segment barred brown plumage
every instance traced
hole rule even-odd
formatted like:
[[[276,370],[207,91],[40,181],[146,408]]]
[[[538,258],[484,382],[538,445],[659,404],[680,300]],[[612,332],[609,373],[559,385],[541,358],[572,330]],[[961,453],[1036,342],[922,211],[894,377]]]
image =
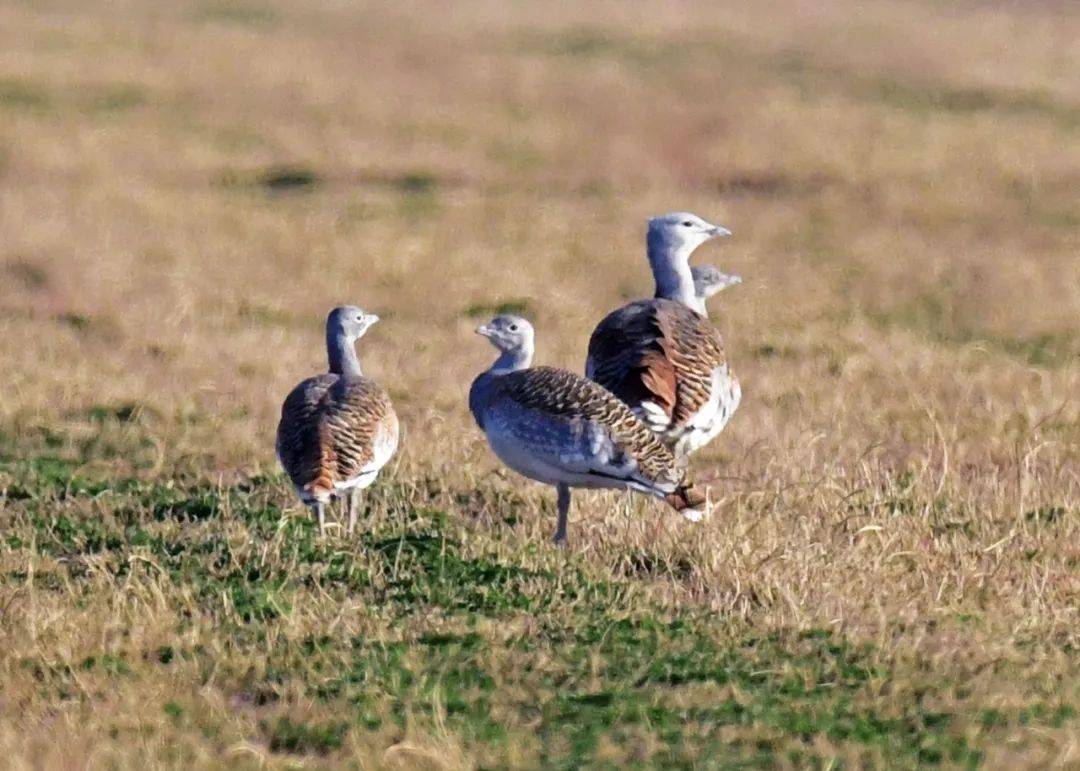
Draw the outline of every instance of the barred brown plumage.
[[[693,486],[673,454],[623,402],[597,384],[568,371],[549,367],[530,367],[533,349],[533,326],[519,317],[503,315],[476,330],[489,338],[502,353],[490,369],[478,376],[470,389],[469,406],[495,454],[511,468],[532,479],[554,485],[558,491],[559,520],[555,536],[556,542],[565,542],[571,487],[628,489],[661,498],[693,520],[702,515],[696,509],[706,498]]]
[[[347,490],[349,499],[349,533],[353,531],[356,518],[357,491],[369,485],[396,450],[399,431],[398,421],[387,392],[374,381],[362,375],[353,344],[378,318],[350,305],[333,310],[327,320],[327,343],[331,372],[305,379],[292,390],[284,402],[278,427],[276,445],[278,457],[304,503],[317,509],[321,529],[325,527],[324,508],[330,500]]]
[[[278,435],[277,449],[283,465],[295,485],[311,498],[326,500],[333,495],[336,483],[352,479],[374,460],[376,443],[385,435],[397,435],[397,422],[388,393],[371,379],[324,374],[303,382],[288,396],[283,406]]]
[[[545,366],[539,366],[507,374],[498,381],[499,392],[524,407],[541,410],[555,416],[595,421],[608,429],[613,439],[636,459],[643,473],[657,480],[676,484],[682,481],[682,472],[677,469],[674,456],[627,406],[611,393],[593,382],[566,370]]]
[[[603,318],[590,338],[588,349],[590,377],[632,407],[640,407],[643,402],[649,401],[659,406],[670,421],[664,433],[679,432],[710,398],[713,371],[726,363],[721,336],[708,321],[680,303],[664,299],[634,301]]]
[[[649,221],[649,260],[656,280],[656,298],[632,302],[610,313],[599,323],[590,338],[586,363],[586,375],[622,399],[680,457],[709,442],[727,424],[741,397],[741,387],[727,365],[721,336],[707,318],[704,302],[713,284],[727,286],[742,280],[716,271],[698,271],[699,293],[695,291],[694,275],[688,264],[689,255],[698,244],[721,230],[692,215],[677,213]],[[684,233],[689,222],[691,235]]]

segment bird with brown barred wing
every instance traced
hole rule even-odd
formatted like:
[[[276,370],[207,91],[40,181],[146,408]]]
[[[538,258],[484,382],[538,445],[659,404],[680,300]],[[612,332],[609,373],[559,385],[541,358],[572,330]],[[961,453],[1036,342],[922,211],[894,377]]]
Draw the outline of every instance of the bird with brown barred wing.
[[[660,498],[692,520],[700,519],[705,498],[690,482],[674,456],[624,403],[600,386],[573,373],[552,367],[530,367],[534,349],[534,332],[531,323],[517,316],[501,315],[476,330],[489,339],[501,353],[493,365],[475,380],[470,391],[470,409],[494,452],[507,466],[534,480],[555,486],[558,492],[558,521],[554,541],[565,543],[571,487],[627,489]]]
[[[327,318],[326,331],[330,372],[305,379],[290,392],[283,405],[277,432],[276,449],[282,465],[293,483],[302,502],[316,510],[321,531],[325,530],[325,506],[333,499],[343,495],[348,498],[348,532],[352,533],[356,524],[358,492],[371,484],[396,450],[399,436],[398,420],[387,392],[376,382],[363,376],[354,344],[379,318],[354,306],[343,306],[334,309]]]
[[[698,244],[730,232],[683,211],[651,219],[648,234],[648,254],[656,285],[655,298],[632,302],[612,312],[600,322],[590,338],[585,370],[587,376],[620,397],[681,459],[708,443],[724,428],[741,401],[741,386],[727,364],[721,335],[708,319],[705,299],[720,289],[742,280],[717,272],[711,278],[701,271],[695,276],[687,260]]]

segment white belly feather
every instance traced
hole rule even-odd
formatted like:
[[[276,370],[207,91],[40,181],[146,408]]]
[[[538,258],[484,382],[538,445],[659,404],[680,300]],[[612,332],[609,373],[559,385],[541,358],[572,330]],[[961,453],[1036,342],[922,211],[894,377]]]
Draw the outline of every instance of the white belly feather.
[[[725,427],[738,407],[741,397],[741,389],[738,379],[730,371],[726,364],[714,369],[709,399],[681,428],[666,433],[666,438],[674,443],[677,454],[684,455],[694,452],[712,441]]]

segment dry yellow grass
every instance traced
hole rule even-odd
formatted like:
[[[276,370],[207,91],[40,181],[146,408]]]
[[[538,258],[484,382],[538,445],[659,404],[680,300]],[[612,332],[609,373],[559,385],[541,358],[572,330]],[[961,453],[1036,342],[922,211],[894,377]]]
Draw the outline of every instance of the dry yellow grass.
[[[283,764],[301,760],[380,767],[635,763],[979,763],[998,768],[1080,767],[1080,397],[1080,15],[1069,3],[780,3],[400,4],[217,0],[172,4],[43,1],[0,5],[0,351],[5,494],[0,524],[0,753],[12,767]],[[614,589],[613,618],[647,605],[665,618],[689,617],[722,651],[768,635],[827,634],[867,652],[871,675],[849,700],[893,722],[921,710],[946,716],[950,750],[904,755],[897,747],[756,719],[722,729],[729,756],[681,754],[658,728],[592,736],[587,751],[563,747],[511,704],[548,704],[559,689],[517,675],[523,655],[514,643],[588,621],[588,600],[563,597],[542,612],[391,614],[369,593],[304,582],[344,553],[379,587],[385,567],[368,543],[313,546],[308,565],[286,543],[302,512],[263,523],[259,507],[293,507],[271,451],[279,401],[297,380],[324,367],[320,328],[327,308],[354,301],[384,317],[359,349],[367,370],[390,388],[404,426],[402,451],[372,494],[371,529],[391,537],[430,511],[462,556]],[[645,217],[681,207],[728,225],[736,237],[697,256],[745,277],[713,303],[745,398],[728,430],[694,461],[718,505],[712,519],[695,528],[649,503],[605,494],[576,496],[568,555],[552,550],[553,494],[499,470],[467,415],[465,391],[492,352],[470,332],[489,307],[523,302],[538,328],[538,360],[580,370],[589,330],[608,309],[651,288],[642,252]],[[482,668],[497,686],[489,708],[508,733],[497,740],[471,731],[435,693],[384,694],[361,720],[315,687],[341,660],[312,675],[311,636],[413,643],[436,629],[480,635]],[[289,592],[289,612],[253,617],[200,594],[145,544],[124,542],[67,552],[47,547],[64,522],[126,522],[182,545],[206,531],[228,546],[225,564],[274,566]],[[670,687],[680,706],[743,698],[708,682]],[[331,740],[289,739],[289,725],[347,723]],[[150,514],[194,510],[197,496],[214,497],[206,521]],[[582,692],[608,683],[600,653]],[[514,591],[533,599],[550,591],[539,577]],[[423,650],[409,644],[403,657],[422,669]],[[155,651],[188,651],[167,667]],[[528,666],[558,667],[551,651]]]

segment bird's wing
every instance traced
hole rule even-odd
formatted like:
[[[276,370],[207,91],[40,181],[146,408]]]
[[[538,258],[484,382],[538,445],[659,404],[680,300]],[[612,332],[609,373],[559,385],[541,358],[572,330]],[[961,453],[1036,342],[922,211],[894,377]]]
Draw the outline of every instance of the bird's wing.
[[[398,424],[388,393],[374,381],[363,377],[347,377],[340,380],[328,391],[320,421],[320,439],[325,460],[332,463],[336,482],[346,482],[366,473],[379,470],[397,448]]]
[[[283,466],[296,486],[302,490],[332,492],[336,485],[350,481],[363,474],[378,470],[396,450],[398,435],[398,422],[387,393],[373,381],[366,378],[326,374],[305,380],[290,393],[283,406],[277,436],[277,451]]]
[[[293,389],[284,401],[277,430],[276,445],[277,454],[284,469],[296,486],[303,489],[316,480],[323,471],[323,456],[320,432],[320,417],[326,395],[340,377],[332,374],[324,374],[304,380]]]
[[[589,342],[587,372],[592,379],[613,393],[631,407],[639,410],[649,426],[658,431],[678,428],[695,415],[709,400],[714,369],[724,363],[723,344],[718,332],[708,321],[680,303],[662,299],[633,302],[609,314],[596,328]]]
[[[547,463],[574,473],[598,475],[618,479],[632,479],[650,486],[670,487],[682,478],[672,454],[623,403],[595,383],[565,370],[548,367],[538,367],[500,377],[500,389],[489,413],[493,430],[500,430],[512,436],[532,453]]]

